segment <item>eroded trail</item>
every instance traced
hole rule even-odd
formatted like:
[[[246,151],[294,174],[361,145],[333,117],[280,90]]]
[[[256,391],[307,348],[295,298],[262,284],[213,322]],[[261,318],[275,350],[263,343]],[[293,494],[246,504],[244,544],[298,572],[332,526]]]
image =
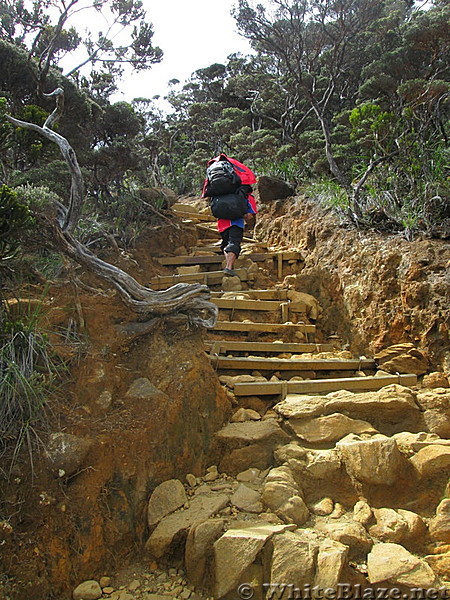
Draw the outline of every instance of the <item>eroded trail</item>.
[[[300,251],[278,249],[247,239],[236,267],[238,277],[225,277],[221,270],[223,257],[208,215],[201,214],[188,205],[176,205],[174,210],[200,231],[200,242],[185,253],[158,259],[160,264],[174,271],[151,279],[151,285],[158,290],[179,281],[207,283],[220,312],[216,327],[205,335],[205,350],[232,404],[231,420],[215,434],[208,468],[201,476],[190,473],[183,479],[171,479],[158,486],[150,496],[147,515],[149,535],[141,561],[116,574],[103,589],[103,595],[117,600],[208,597],[219,598],[281,597],[288,590],[295,597],[307,597],[314,585],[319,598],[327,587],[338,594],[394,589],[406,599],[414,587],[433,591],[450,579],[448,478],[450,473],[450,389],[424,387],[417,377],[427,371],[411,344],[397,345],[373,357],[355,356],[341,347],[338,337],[324,337],[320,329],[321,307],[314,297],[296,285],[296,274],[304,258]]]

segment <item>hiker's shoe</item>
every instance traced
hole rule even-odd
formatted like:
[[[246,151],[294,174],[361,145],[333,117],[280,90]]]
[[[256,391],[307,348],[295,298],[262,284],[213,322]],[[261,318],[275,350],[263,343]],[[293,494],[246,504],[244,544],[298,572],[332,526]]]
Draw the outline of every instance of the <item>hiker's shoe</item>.
[[[237,272],[233,270],[228,268],[224,268],[223,271],[227,276],[233,276],[238,277],[238,276]]]

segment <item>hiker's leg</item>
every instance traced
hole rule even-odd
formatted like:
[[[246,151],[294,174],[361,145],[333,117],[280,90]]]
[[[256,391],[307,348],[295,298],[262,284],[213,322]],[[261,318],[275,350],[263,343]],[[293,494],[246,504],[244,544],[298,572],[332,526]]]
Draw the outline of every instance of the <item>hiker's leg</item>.
[[[225,231],[229,232],[228,233],[228,243],[224,248],[224,252],[226,260],[226,268],[231,270],[236,260],[239,256],[241,249],[241,244],[243,236],[243,229],[237,225],[233,225]]]

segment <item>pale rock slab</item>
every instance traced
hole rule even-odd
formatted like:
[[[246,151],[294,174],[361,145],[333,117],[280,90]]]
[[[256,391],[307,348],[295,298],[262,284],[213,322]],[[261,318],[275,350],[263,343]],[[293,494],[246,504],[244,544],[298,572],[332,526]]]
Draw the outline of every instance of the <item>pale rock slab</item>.
[[[326,497],[315,503],[311,508],[311,512],[316,515],[321,516],[325,516],[329,515],[333,512],[334,508],[334,501],[330,498]]]
[[[191,583],[197,587],[201,587],[204,582],[205,572],[208,558],[212,555],[214,542],[222,535],[224,528],[226,522],[222,519],[211,519],[202,523],[192,525],[189,531],[185,548],[185,562],[186,572]]]
[[[188,499],[183,485],[178,479],[172,479],[164,482],[157,486],[151,495],[149,500],[147,512],[147,520],[150,527],[157,524],[163,518],[184,505]]]
[[[299,438],[311,443],[325,443],[338,441],[350,433],[359,434],[365,433],[374,434],[378,432],[369,422],[350,418],[340,413],[334,413],[326,416],[309,419],[289,419],[288,423],[293,431]]]
[[[270,580],[272,582],[285,582],[301,588],[314,580],[315,562],[318,551],[318,544],[310,539],[302,537],[302,531],[297,532],[288,532],[278,535],[273,538],[273,549]]]
[[[391,585],[404,585],[408,587],[415,587],[427,589],[436,585],[436,576],[429,565],[423,560],[412,554],[401,545],[392,543],[380,543],[374,545],[367,559],[369,583],[376,583],[385,582]]]
[[[413,512],[402,509],[396,510],[389,508],[382,508],[372,510],[377,523],[368,528],[370,535],[384,542],[400,543],[404,545],[411,541],[420,541],[426,532],[426,525],[420,516]]]
[[[268,540],[275,534],[285,531],[286,525],[273,525],[264,523],[244,528],[228,529],[214,544],[215,582],[215,597],[220,599],[232,590],[235,590],[245,572],[251,565]]]
[[[298,526],[303,525],[308,519],[310,515],[309,510],[304,501],[300,496],[296,495],[291,497],[276,510],[276,514],[286,523],[294,523]]]
[[[98,582],[94,580],[88,580],[78,585],[73,592],[73,600],[97,600],[102,597],[102,590]]]
[[[359,481],[375,485],[392,485],[397,479],[402,470],[405,460],[399,451],[395,440],[382,435],[376,435],[369,439],[362,439],[354,434],[350,434],[342,440],[338,442],[336,446],[340,453],[348,473]]]
[[[159,523],[148,539],[145,547],[150,554],[156,558],[160,558],[166,554],[175,536],[187,531],[194,523],[199,523],[205,521],[225,507],[229,501],[229,495],[219,493],[210,495],[202,494],[194,497],[191,502],[188,509],[173,513],[163,518]]]
[[[343,522],[327,523],[318,523],[316,526],[318,530],[326,534],[331,539],[349,547],[349,552],[351,556],[364,555],[368,553],[373,545],[372,541],[364,527],[359,523],[352,521]]]
[[[260,513],[264,509],[261,500],[261,494],[241,483],[233,494],[230,499],[231,504],[243,511],[255,513]]]
[[[257,421],[261,420],[261,415],[257,412],[255,410],[243,408],[239,408],[231,417],[230,421],[234,423],[239,422],[253,421]]]
[[[289,437],[281,428],[275,420],[267,420],[265,421],[250,421],[242,423],[230,423],[216,433],[216,438],[220,441],[234,448],[258,442],[267,442],[280,443],[288,441]]]
[[[316,572],[314,581],[314,585],[322,589],[331,588],[336,589],[341,577],[342,570],[346,562],[349,550],[348,546],[337,541],[329,539],[325,539],[320,542],[316,568]]]
[[[436,516],[429,522],[429,531],[433,540],[446,543],[450,543],[450,499],[444,498],[439,504],[436,510]]]
[[[428,360],[422,352],[415,348],[413,344],[409,343],[401,343],[389,347],[377,353],[374,357],[378,364],[383,370],[393,374],[398,373],[408,373],[420,375],[427,372],[429,365]]]
[[[433,444],[425,447],[420,450],[413,456],[409,459],[420,477],[425,478],[444,471],[450,471],[450,446],[438,445]]]
[[[305,419],[329,415],[335,413],[342,413],[353,419],[365,420],[379,429],[379,424],[388,423],[390,427],[401,431],[403,424],[407,422],[418,427],[422,422],[422,417],[415,392],[404,386],[397,384],[391,384],[377,391],[358,393],[343,390],[330,393],[324,396],[294,395],[289,395],[286,399],[275,405],[274,410],[286,419]]]
[[[353,510],[353,520],[363,525],[367,525],[373,517],[373,512],[370,506],[367,502],[363,500],[359,500],[359,501],[355,503]]]

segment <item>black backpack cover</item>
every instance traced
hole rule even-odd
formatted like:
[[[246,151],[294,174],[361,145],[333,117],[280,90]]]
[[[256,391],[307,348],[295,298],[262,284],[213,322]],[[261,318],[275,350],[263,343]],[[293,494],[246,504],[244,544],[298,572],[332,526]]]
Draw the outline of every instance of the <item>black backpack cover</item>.
[[[235,193],[223,194],[211,198],[210,206],[213,216],[219,219],[237,219],[242,218],[245,214],[249,212],[247,200],[247,195],[244,189],[238,189]]]
[[[211,197],[234,193],[241,184],[241,178],[235,173],[233,165],[228,160],[221,160],[213,163],[208,167],[206,173],[207,179],[206,194]]]

